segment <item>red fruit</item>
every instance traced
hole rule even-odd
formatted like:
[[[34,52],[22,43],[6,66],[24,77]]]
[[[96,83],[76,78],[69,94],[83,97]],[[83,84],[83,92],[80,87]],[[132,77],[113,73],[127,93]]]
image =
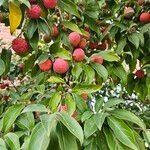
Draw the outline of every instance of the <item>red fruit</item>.
[[[91,50],[97,49],[98,47],[98,42],[90,42],[89,46]]]
[[[104,61],[102,56],[94,55],[92,56],[91,57],[91,62],[94,62],[98,64],[103,64],[103,60]]]
[[[12,49],[19,55],[26,54],[29,50],[29,46],[26,40],[22,38],[17,38],[13,40],[12,43]]]
[[[35,4],[36,2],[36,0],[29,0],[30,4]]]
[[[139,79],[143,78],[145,75],[144,71],[141,69],[140,69],[135,72],[135,76]]]
[[[60,108],[60,112],[67,112],[68,110],[68,109],[67,105],[61,105]]]
[[[87,43],[86,40],[87,39],[82,38],[80,42],[79,43],[78,47],[79,47],[83,49],[85,48]]]
[[[61,74],[63,74],[67,72],[69,68],[69,64],[68,61],[65,60],[61,58],[57,58],[53,64],[53,68],[54,72]]]
[[[73,55],[73,59],[78,62],[82,61],[83,59],[84,61],[85,56],[85,52],[82,50],[84,49],[78,48],[74,50]]]
[[[27,16],[32,19],[37,19],[41,17],[42,13],[42,11],[39,5],[35,4],[37,5],[31,5],[31,8],[27,9]]]
[[[57,4],[57,0],[43,0],[43,2],[44,6],[48,9],[54,9],[55,8]]]
[[[0,89],[5,89],[6,87],[6,86],[4,83],[0,83]]]
[[[140,22],[145,23],[146,23],[150,22],[150,13],[148,12],[143,12],[140,16]]]
[[[47,59],[47,60],[39,64],[39,67],[41,71],[47,71],[51,70],[52,66],[52,61],[49,59]]]
[[[53,37],[57,37],[59,35],[59,31],[57,26],[55,24],[52,29],[51,36]]]
[[[82,93],[81,96],[83,100],[87,100],[88,98],[88,94],[86,93]]]
[[[138,2],[136,2],[140,5],[143,5],[145,2],[145,0],[138,0]]]
[[[0,11],[0,24],[3,20],[3,15]]]
[[[76,32],[71,32],[69,35],[69,40],[71,44],[75,47],[77,47],[81,39],[80,34]]]
[[[132,18],[134,13],[134,9],[131,7],[125,7],[124,12],[124,17],[129,19]]]

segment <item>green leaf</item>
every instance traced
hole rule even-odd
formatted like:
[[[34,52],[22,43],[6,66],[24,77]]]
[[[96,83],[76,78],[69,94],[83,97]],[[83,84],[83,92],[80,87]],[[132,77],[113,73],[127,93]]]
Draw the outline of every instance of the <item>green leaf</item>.
[[[102,51],[96,54],[102,56],[104,60],[111,62],[115,61],[119,61],[120,59],[120,57],[113,51]]]
[[[39,36],[38,30],[37,29],[34,33],[34,34],[30,40],[29,41],[30,44],[33,50],[37,51],[38,50],[38,46]],[[32,66],[32,65],[31,64],[31,66]]]
[[[59,0],[58,3],[58,5],[60,9],[72,14],[73,15],[74,15],[80,18],[80,14],[79,14],[77,5],[73,2],[70,0],[64,0],[66,1],[62,0]]]
[[[104,81],[106,81],[108,77],[108,71],[107,70],[103,65],[95,63],[91,63],[91,65],[95,70],[100,77],[102,77]]]
[[[32,129],[34,126],[35,120],[34,122],[34,117],[33,113],[29,113],[31,112],[22,114],[18,117],[16,122],[17,126],[24,130],[32,130]]]
[[[23,5],[24,4],[29,8],[30,8],[30,4],[28,0],[19,0],[19,3],[20,1]]]
[[[141,127],[143,130],[146,130],[146,127],[143,121],[134,114],[133,113],[126,110],[120,109],[115,109],[115,110],[111,112],[111,114],[120,119],[129,121],[134,123]]]
[[[61,78],[56,76],[51,76],[47,81],[51,83],[65,83],[64,79]]]
[[[80,63],[76,63],[74,67],[73,67],[71,71],[73,76],[74,76],[77,81],[79,77],[82,72],[83,68],[82,70],[82,64]]]
[[[140,40],[138,34],[139,33],[132,33],[132,34],[128,36],[128,40],[136,47],[137,50],[139,48]]]
[[[28,150],[46,150],[48,146],[50,138],[49,140],[49,136],[48,138],[47,133],[42,124],[43,123],[38,123],[34,128],[31,134],[30,141],[29,140]]]
[[[86,111],[82,114],[81,119],[82,123],[83,122],[90,118],[92,118],[90,117],[94,114],[93,113],[92,111]]]
[[[86,120],[84,124],[84,134],[86,138],[90,137],[92,135],[97,131],[97,127],[95,123],[94,117],[92,116],[91,118]]]
[[[9,133],[5,135],[4,138],[7,144],[10,148],[12,150],[20,150],[20,146],[19,137],[14,133]]]
[[[98,112],[100,113],[96,113],[94,116],[94,120],[96,125],[99,130],[101,130],[102,127],[106,117],[108,116],[108,114],[103,112]]]
[[[92,83],[95,78],[95,71],[88,65],[84,65],[83,67],[86,77],[86,82],[90,84]]]
[[[65,103],[67,106],[69,114],[72,115],[73,113],[74,111],[75,113],[76,107],[76,103],[71,94],[67,94],[65,99]]]
[[[124,103],[123,99],[113,98],[109,99],[104,105],[103,108],[105,109],[110,108],[117,105],[121,103]]]
[[[57,121],[56,118],[56,114],[55,113],[53,114],[49,114],[51,115],[45,114],[40,117],[41,121],[42,124],[45,130],[48,137],[50,136],[53,129],[56,128]]]
[[[126,47],[127,41],[126,43],[126,38],[122,38],[118,43],[116,51],[118,55],[119,53],[119,55],[123,52],[125,45]]]
[[[86,84],[88,85],[82,84],[84,85],[79,84],[75,86],[72,90],[72,92],[80,95],[83,93],[85,93],[89,94],[97,91],[101,89],[101,87],[102,86],[98,85],[88,84],[90,85]]]
[[[78,140],[79,138],[79,140],[82,145],[83,141],[84,138],[82,129],[78,122],[67,114],[65,113],[59,113],[56,115],[58,115],[60,122],[74,135]]]
[[[117,139],[125,145],[131,148],[131,149],[138,150],[133,132],[132,131],[123,121],[113,117],[114,116],[111,116],[107,118],[107,120],[108,124],[113,131]]]
[[[51,50],[51,54],[55,57],[59,57],[67,60],[72,60],[72,56],[70,52],[67,50],[63,48],[58,48],[60,49],[54,49],[56,50],[52,52]]]
[[[149,145],[150,145],[150,131],[148,130],[147,130],[143,132],[144,137]]]
[[[11,56],[12,56],[12,52],[10,50],[7,50],[7,49],[2,49],[2,52],[1,52],[1,58],[4,61],[5,64],[5,72],[4,73],[5,76],[9,71],[10,70],[10,65],[11,65]],[[4,67],[4,66],[2,66],[0,65],[2,67]],[[0,69],[1,70],[2,68]],[[3,69],[4,69],[4,68]],[[1,72],[1,71],[0,72]]]
[[[38,23],[38,29],[44,33],[48,35],[49,35],[50,32],[50,28],[48,24],[45,19],[39,19],[37,23]]]
[[[11,127],[15,121],[16,119],[20,114],[20,113],[24,106],[20,105],[16,105],[9,107],[9,108],[5,113],[3,117],[3,126],[2,130],[5,132],[7,132]]]
[[[116,66],[118,65],[115,65],[112,70],[113,70],[113,73],[118,77],[119,77],[124,85],[127,83],[127,73],[122,65]]]
[[[0,150],[7,150],[6,145],[3,139],[1,137],[0,139]]]
[[[6,68],[5,69],[5,64],[3,60],[2,60],[0,56],[0,76],[4,73]]]
[[[58,108],[57,108],[61,100],[61,94],[60,96],[59,92],[55,92],[55,94],[54,92],[49,102],[49,105],[51,109],[53,112],[57,111]]]
[[[148,23],[144,25],[140,28],[140,33],[144,33],[148,31],[149,29],[150,31],[150,23]]]
[[[107,142],[108,146],[110,150],[116,150],[117,149],[117,145],[115,144],[117,144],[115,140],[115,138],[111,130],[109,130],[111,129],[106,127],[103,129]]]
[[[34,34],[37,29],[37,24],[36,20],[31,19],[30,21],[29,19],[29,21],[26,28],[27,28],[27,32],[26,30],[27,34],[26,32],[28,38],[31,39],[32,38]]]
[[[57,130],[56,128],[59,143],[61,150],[78,150],[76,139],[66,128],[67,127],[64,127],[60,122],[57,126]]]
[[[27,106],[23,109],[22,113],[31,112],[48,112],[48,110],[44,105],[40,104],[31,104]]]

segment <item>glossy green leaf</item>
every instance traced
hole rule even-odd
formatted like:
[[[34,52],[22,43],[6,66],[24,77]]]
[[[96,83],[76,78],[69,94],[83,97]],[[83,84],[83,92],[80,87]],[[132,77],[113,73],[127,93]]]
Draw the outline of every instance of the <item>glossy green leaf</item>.
[[[51,83],[65,83],[64,79],[61,78],[56,76],[51,76],[47,81]]]
[[[0,140],[0,150],[7,150],[5,142],[1,137]]]
[[[24,106],[20,105],[14,105],[10,107],[9,108],[5,113],[3,117],[3,126],[2,130],[5,132],[9,131],[9,130],[15,121],[18,116],[20,115],[21,111],[22,110]]]
[[[1,65],[0,70],[0,77],[5,71],[5,65],[4,61],[0,58],[0,67]]]

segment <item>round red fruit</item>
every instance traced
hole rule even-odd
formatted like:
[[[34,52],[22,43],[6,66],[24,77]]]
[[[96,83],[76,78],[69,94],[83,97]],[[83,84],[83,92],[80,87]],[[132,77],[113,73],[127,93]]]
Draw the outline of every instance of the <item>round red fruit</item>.
[[[148,12],[143,12],[140,16],[140,22],[145,23],[146,23],[150,22],[150,13]]]
[[[59,73],[57,74],[62,74],[66,73],[69,69],[69,65],[68,61],[65,60],[61,58],[57,58],[53,64],[53,68],[54,72]]]
[[[49,59],[47,59],[47,60],[39,64],[39,67],[41,71],[50,71],[52,67],[52,61]]]
[[[84,61],[85,56],[85,52],[82,50],[84,49],[78,48],[74,50],[73,55],[73,59],[78,62],[82,61],[83,59]]]
[[[19,55],[26,54],[29,50],[29,46],[26,40],[22,38],[17,38],[13,40],[12,43],[12,49]]]
[[[57,37],[59,35],[59,31],[57,26],[55,24],[52,29],[51,36],[53,37]]]
[[[98,42],[90,42],[89,46],[91,50],[97,49],[98,47]]]
[[[61,105],[60,108],[60,112],[67,112],[68,110],[68,109],[67,105]]]
[[[43,2],[44,6],[48,9],[54,9],[55,8],[57,4],[57,0],[43,0]]]
[[[69,40],[71,44],[75,47],[77,47],[81,39],[80,34],[76,32],[71,32],[69,35]]]
[[[27,9],[27,16],[32,19],[37,19],[41,17],[42,13],[42,11],[39,5],[35,4],[37,5],[31,5],[31,8]]]
[[[145,75],[144,71],[141,69],[140,69],[135,72],[135,76],[139,79],[143,78]]]
[[[29,0],[30,4],[35,4],[36,2],[36,0]]]
[[[86,39],[82,38],[80,42],[79,43],[78,47],[79,47],[83,49],[85,48],[87,43]]]
[[[94,55],[92,56],[91,57],[91,62],[94,62],[98,64],[103,64],[103,60],[104,61],[102,56]]]

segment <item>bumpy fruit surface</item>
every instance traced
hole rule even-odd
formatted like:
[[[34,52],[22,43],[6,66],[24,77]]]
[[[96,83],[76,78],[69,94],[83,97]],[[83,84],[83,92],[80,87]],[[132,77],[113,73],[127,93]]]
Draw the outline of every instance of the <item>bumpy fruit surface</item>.
[[[74,50],[73,55],[73,59],[78,62],[82,61],[83,59],[84,61],[85,56],[85,52],[82,50],[84,49],[78,48]]]
[[[57,4],[57,0],[43,0],[43,2],[44,6],[48,9],[54,9],[55,8]]]
[[[141,69],[140,69],[135,72],[135,76],[139,79],[143,78],[145,75],[144,71]]]
[[[22,38],[17,38],[13,40],[12,43],[12,49],[19,55],[26,54],[29,50],[29,46],[26,40]]]
[[[83,50],[85,48],[87,43],[86,40],[87,39],[82,38],[79,43],[78,47],[82,48]]]
[[[53,37],[57,37],[59,35],[59,31],[57,26],[55,24],[52,29],[51,36]]]
[[[31,8],[27,9],[27,16],[32,19],[37,19],[41,17],[42,13],[42,11],[39,5],[31,5]]]
[[[78,114],[76,111],[72,113],[74,114],[71,115],[72,118],[76,119]]]
[[[77,47],[81,39],[80,34],[76,32],[71,32],[69,35],[69,40],[71,44],[75,47]]]
[[[67,72],[69,68],[69,64],[68,61],[65,60],[61,58],[57,58],[53,64],[53,68],[54,72],[58,73],[59,74],[63,74]]]
[[[52,67],[52,61],[49,59],[48,59],[42,63],[39,64],[39,67],[41,71],[50,71]]]
[[[103,60],[104,61],[102,56],[93,55],[92,57],[91,55],[91,62],[94,62],[98,64],[103,64]]]
[[[150,22],[150,13],[148,12],[143,12],[140,16],[140,22],[145,23],[146,23]]]
[[[134,9],[131,7],[125,7],[124,12],[124,17],[129,19],[133,17],[134,13]]]
[[[139,0],[136,2],[140,5],[143,5],[145,2],[145,0]]]

